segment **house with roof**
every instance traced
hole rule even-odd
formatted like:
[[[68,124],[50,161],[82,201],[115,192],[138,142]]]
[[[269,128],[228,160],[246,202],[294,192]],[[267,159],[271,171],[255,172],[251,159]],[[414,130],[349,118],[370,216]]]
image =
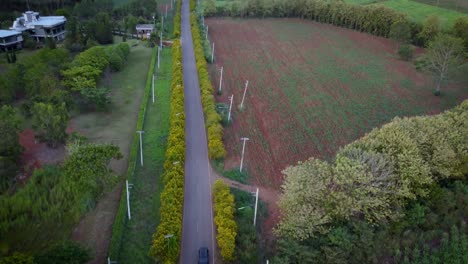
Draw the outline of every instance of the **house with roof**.
[[[21,32],[16,31],[12,30],[0,30],[0,51],[7,51],[11,50],[20,49],[22,46],[22,42],[23,40]]]
[[[154,31],[154,24],[139,24],[135,26],[137,27],[136,28],[137,36],[143,38],[143,39],[148,38],[148,39],[150,38],[150,34]]]
[[[43,41],[47,38],[52,38],[56,41],[60,41],[65,39],[66,30],[65,29],[66,18],[63,16],[46,16],[40,17],[39,12],[27,11],[22,16],[17,18],[10,29],[15,31],[22,32],[29,32],[33,38],[37,41]]]

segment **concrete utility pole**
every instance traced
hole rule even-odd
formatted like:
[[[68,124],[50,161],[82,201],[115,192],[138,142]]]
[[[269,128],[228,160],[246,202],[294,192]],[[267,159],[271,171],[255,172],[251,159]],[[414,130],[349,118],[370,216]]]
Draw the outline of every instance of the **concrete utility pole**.
[[[256,189],[256,195],[255,193],[256,198],[255,202],[254,217],[253,224],[255,227],[256,223],[257,212],[258,202],[259,188]]]
[[[246,82],[244,91],[242,99],[240,108],[243,109],[243,105],[246,93],[248,87],[249,81],[247,80]]]
[[[166,3],[165,10],[165,16],[167,19],[167,15],[168,7]]]
[[[160,53],[161,47],[158,47],[158,57],[157,64],[159,70],[160,67]]]
[[[162,30],[160,33],[160,47],[162,50]]]
[[[243,145],[241,157],[240,170],[241,173],[242,171],[243,165],[243,161],[245,150],[245,145],[247,140],[248,142],[249,138],[243,137],[240,139],[243,141]]]
[[[142,134],[145,132],[143,131],[137,131],[138,134],[139,132],[140,144],[140,150],[141,162],[141,166],[143,166],[143,158],[142,143]]]
[[[206,37],[204,38],[208,39],[208,32],[209,28],[207,24],[206,29]]]
[[[233,96],[232,94],[229,98],[230,100],[230,104],[228,116],[228,122],[230,122],[231,114],[232,107],[233,103]]]
[[[155,102],[155,98],[154,87],[155,76],[153,73],[152,80],[152,100],[153,104]]]
[[[214,60],[214,54],[215,44],[213,41],[212,47],[211,62],[212,64]]]
[[[130,201],[130,194],[129,189],[131,189],[133,185],[134,184],[130,184],[129,185],[128,180],[126,180],[126,186],[127,202],[127,209],[128,217],[129,221],[131,218]]]
[[[220,70],[220,74],[219,89],[219,94],[221,94],[222,89],[222,85],[223,71],[223,65]]]
[[[163,32],[164,28],[164,16],[161,16],[162,20],[161,28],[161,32]]]

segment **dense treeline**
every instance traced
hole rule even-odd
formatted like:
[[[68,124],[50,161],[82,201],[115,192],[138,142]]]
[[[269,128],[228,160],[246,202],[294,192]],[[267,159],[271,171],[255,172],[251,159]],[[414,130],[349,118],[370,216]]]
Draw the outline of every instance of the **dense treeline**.
[[[27,11],[29,5],[30,10],[35,10],[40,11],[46,14],[51,14],[55,10],[67,7],[71,7],[80,0],[2,0],[1,4],[2,6],[2,11],[6,12],[10,12],[15,11],[22,12]]]
[[[192,13],[190,18],[193,41],[198,75],[200,87],[201,98],[205,119],[205,124],[207,132],[209,155],[210,159],[221,159],[225,157],[226,153],[222,140],[223,132],[223,128],[221,124],[220,125],[221,119],[215,108],[214,90],[209,77],[203,47],[196,16]],[[191,2],[191,8],[194,7],[193,0]]]
[[[16,175],[19,170],[18,161],[23,149],[19,142],[20,121],[17,117],[16,112],[11,106],[4,106],[0,108],[0,134],[2,135],[0,138],[0,194],[9,188],[12,184]]]
[[[286,176],[282,196],[279,203],[282,213],[282,219],[276,230],[279,237],[277,263],[330,263],[345,262],[376,263],[384,259],[392,264],[426,259],[429,254],[447,264],[447,260],[468,259],[468,247],[466,235],[459,235],[465,232],[468,188],[466,177],[468,170],[468,100],[459,106],[440,115],[408,118],[398,118],[341,149],[332,163],[312,158],[295,166],[287,168],[284,172]]]
[[[24,252],[38,252],[44,249],[53,241],[68,238],[72,228],[79,220],[82,214],[94,207],[97,199],[104,190],[108,190],[116,183],[118,178],[113,175],[107,166],[112,158],[122,158],[117,146],[87,144],[82,142],[68,145],[69,155],[61,166],[49,166],[36,170],[26,185],[15,193],[11,195],[5,194],[0,197],[0,241],[3,246],[1,255],[8,254],[16,250]]]
[[[312,0],[275,0],[271,1],[257,0],[248,0],[244,1],[234,1],[225,5],[216,7],[213,1],[207,1],[205,7],[205,16],[212,16],[254,17],[297,17],[314,20],[323,23],[327,23],[360,31],[383,37],[390,37],[391,28],[393,24],[402,22],[408,25],[409,29],[411,42],[416,45],[423,46],[427,43],[428,39],[425,38],[424,31],[425,26],[411,21],[403,14],[381,5],[359,5],[347,3],[340,1]],[[439,25],[435,25],[437,32],[440,31],[440,20]]]
[[[213,185],[212,189],[213,195],[213,205],[215,214],[214,219],[217,229],[217,233],[216,237],[221,256],[222,256],[223,260],[229,261],[234,260],[235,244],[237,232],[237,225],[234,219],[235,206],[234,197],[231,193],[229,187],[220,178]]]
[[[175,40],[172,49],[173,63],[172,74],[171,92],[170,128],[164,164],[164,171],[163,178],[164,188],[161,193],[160,222],[155,233],[153,235],[153,240],[149,255],[161,263],[176,263],[180,253],[180,247],[182,235],[182,224],[184,197],[184,172],[185,150],[185,131],[184,90],[182,66],[182,48],[179,40]],[[168,235],[173,235],[170,237],[164,237]]]

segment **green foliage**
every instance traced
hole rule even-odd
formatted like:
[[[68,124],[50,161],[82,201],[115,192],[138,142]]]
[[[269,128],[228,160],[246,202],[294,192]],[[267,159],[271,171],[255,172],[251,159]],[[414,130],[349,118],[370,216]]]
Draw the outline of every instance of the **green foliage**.
[[[181,45],[179,40],[175,40],[172,49],[173,65],[172,72],[171,95],[170,130],[167,142],[166,157],[164,163],[164,176],[163,174],[164,189],[161,193],[160,222],[155,233],[153,235],[153,241],[148,254],[157,261],[164,263],[176,263],[180,253],[180,247],[182,231],[182,223],[184,192],[184,173],[185,149],[185,130],[184,99],[182,61],[182,52]],[[173,234],[170,244],[164,236],[168,234]]]
[[[395,40],[401,43],[408,43],[411,39],[411,26],[409,22],[404,20],[400,20],[402,21],[397,21],[392,24],[390,29],[389,36],[390,38]]]
[[[50,146],[55,148],[61,143],[65,142],[67,136],[66,129],[69,117],[65,104],[57,105],[48,104],[39,102],[34,105],[33,112],[33,127],[36,133],[36,137],[40,140],[46,142]]]
[[[468,18],[464,17],[459,17],[455,22],[453,26],[453,33],[455,37],[462,39],[464,44],[465,50],[465,52],[468,52]]]
[[[235,205],[234,200],[234,196],[230,192],[229,187],[219,178],[213,185],[212,189],[213,195],[214,210],[215,214],[214,219],[217,229],[217,235],[216,237],[222,258],[227,261],[234,260],[235,245],[235,241],[237,233],[237,225],[234,219]]]
[[[221,119],[220,115],[216,112],[214,96],[213,95],[213,88],[209,78],[205,59],[205,55],[199,30],[199,26],[197,22],[197,19],[193,13],[190,18],[192,34],[194,45],[197,69],[199,80],[202,105],[205,116],[205,124],[207,132],[209,155],[211,159],[222,159],[226,156],[226,151],[222,141],[223,129],[220,123]]]
[[[181,1],[177,1],[176,4],[176,9],[174,17],[174,33],[173,31],[174,38],[178,38],[180,37],[181,23],[181,7],[182,3]]]
[[[52,246],[44,252],[39,254],[34,257],[34,264],[60,264],[64,263],[75,264],[84,264],[91,260],[91,255],[89,250],[80,245],[75,242],[69,241],[63,241]]]
[[[19,142],[20,122],[16,116],[15,110],[11,107],[6,105],[0,108],[0,134],[2,135],[0,139],[0,176],[1,174],[0,183],[0,194],[9,187],[12,180],[16,175],[18,168],[16,164],[20,156],[23,149]]]
[[[408,61],[412,60],[412,59],[414,55],[414,49],[412,46],[408,44],[405,44],[400,46],[398,53],[401,59]]]
[[[106,109],[110,102],[108,95],[109,90],[105,88],[97,88],[97,84],[104,71],[108,67],[113,71],[120,71],[123,67],[130,51],[128,44],[124,43],[105,47],[101,46],[95,46],[81,53],[74,59],[69,68],[61,72],[63,79],[62,84],[73,92],[76,92],[83,97],[84,108],[90,109],[94,108],[101,111]]]
[[[100,12],[94,18],[96,23],[95,34],[94,38],[101,44],[108,44],[113,43],[112,26],[111,18],[110,17],[108,13]]]
[[[33,257],[28,255],[16,252],[11,256],[0,259],[0,264],[35,264]]]
[[[373,131],[361,139],[348,145],[337,153],[335,165],[312,159],[283,171],[287,175],[283,187],[284,193],[280,202],[284,217],[278,228],[278,232],[284,237],[290,237],[303,240],[314,236],[314,234],[328,232],[330,223],[335,220],[348,220],[353,217],[362,216],[369,222],[377,225],[400,219],[400,210],[408,201],[427,196],[430,186],[441,179],[462,177],[466,169],[463,164],[468,157],[464,152],[463,141],[466,137],[462,131],[467,128],[459,125],[462,119],[466,117],[468,104],[464,102],[460,107],[435,117],[424,117],[397,119]],[[445,131],[450,131],[451,136],[444,136]],[[329,186],[333,184],[334,188],[330,191]],[[308,186],[307,192],[303,186]]]
[[[418,35],[418,37],[422,39],[424,43],[428,43],[427,44],[431,41],[440,33],[441,29],[440,20],[438,16],[434,15],[432,15],[426,19],[424,23],[421,31]]]
[[[312,159],[285,170],[286,177],[279,205],[283,216],[276,230],[280,238],[277,259],[278,263],[368,263],[393,256],[393,263],[420,261],[427,262],[429,256],[444,263],[466,258],[466,242],[461,242],[459,232],[453,226],[465,226],[464,212],[468,209],[466,178],[468,154],[466,143],[468,105],[466,100],[459,106],[440,115],[398,119],[371,132],[362,138],[348,145],[339,151],[333,163]],[[443,233],[451,228],[455,242],[452,247]],[[433,244],[442,238],[441,247]],[[378,241],[386,241],[384,246]],[[431,244],[431,250],[425,249]],[[411,250],[419,247],[423,250]]]
[[[84,144],[77,147],[71,146],[69,155],[61,166],[49,166],[35,170],[33,174],[26,185],[11,196],[5,195],[0,196],[0,242],[8,252],[19,250],[26,252],[40,252],[55,241],[67,238],[74,227],[84,213],[94,206],[96,200],[103,190],[110,188],[115,184],[117,178],[112,175],[108,166],[111,159],[122,157],[117,146],[105,145]]]

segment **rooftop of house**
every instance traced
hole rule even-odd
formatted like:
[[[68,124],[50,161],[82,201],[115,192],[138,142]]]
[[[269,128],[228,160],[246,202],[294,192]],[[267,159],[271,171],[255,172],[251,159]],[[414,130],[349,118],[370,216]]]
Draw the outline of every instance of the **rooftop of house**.
[[[28,11],[24,13],[23,12],[23,16],[19,17],[14,21],[13,25],[10,29],[21,31],[34,28],[36,26],[40,26],[48,28],[65,23],[67,19],[63,16],[47,16],[41,17],[38,12]]]
[[[138,24],[137,26],[136,24],[136,29],[139,30],[154,30],[154,24]]]
[[[0,30],[0,38],[4,38],[16,35],[20,35],[21,33],[17,31],[11,30]]]

